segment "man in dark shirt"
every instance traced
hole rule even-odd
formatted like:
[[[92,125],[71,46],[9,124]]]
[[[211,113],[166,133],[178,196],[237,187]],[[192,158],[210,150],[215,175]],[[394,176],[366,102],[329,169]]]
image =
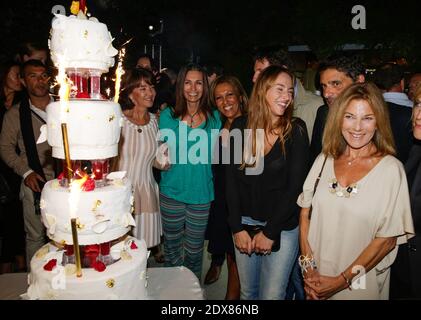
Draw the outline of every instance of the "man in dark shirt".
[[[344,56],[331,56],[320,64],[319,70],[320,76],[320,84],[322,89],[322,93],[325,100],[326,104],[319,107],[316,117],[313,129],[310,149],[311,155],[311,163],[322,152],[322,141],[323,133],[329,109],[338,96],[347,88],[355,82],[365,82],[364,67],[357,59]]]
[[[404,73],[402,67],[393,63],[385,63],[376,70],[375,77],[375,82],[378,87],[384,91],[383,96],[389,108],[390,122],[392,131],[394,138],[396,150],[396,157],[404,163],[408,160],[409,152],[413,144],[412,125],[411,120],[413,103],[408,98],[404,91]]]

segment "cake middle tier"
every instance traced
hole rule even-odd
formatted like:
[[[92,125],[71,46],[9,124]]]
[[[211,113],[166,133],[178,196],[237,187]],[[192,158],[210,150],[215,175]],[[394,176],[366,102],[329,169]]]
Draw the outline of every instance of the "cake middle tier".
[[[132,189],[131,184],[128,179],[114,181],[113,183],[104,187],[94,189],[93,191],[80,191],[76,193],[71,193],[69,189],[60,186],[58,180],[52,180],[46,183],[42,191],[40,207],[41,207],[42,220],[47,229],[47,234],[50,239],[63,244],[73,244],[71,226],[71,217],[77,218],[79,244],[84,245],[97,244],[112,241],[126,234],[135,223],[131,213],[133,202]]]
[[[61,123],[66,122],[67,126],[70,154],[71,160],[85,160],[104,159],[113,157],[118,154],[118,144],[120,136],[122,117],[121,109],[119,104],[109,101],[89,100],[69,100],[67,110],[62,110],[61,102],[52,102],[47,107],[47,130],[48,142],[52,148],[52,154],[54,158],[65,159],[64,153]]]

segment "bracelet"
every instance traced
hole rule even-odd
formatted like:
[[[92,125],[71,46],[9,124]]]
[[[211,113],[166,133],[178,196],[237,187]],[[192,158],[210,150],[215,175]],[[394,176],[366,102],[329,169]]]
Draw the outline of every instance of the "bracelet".
[[[317,269],[317,266],[315,261],[313,255],[309,256],[305,255],[300,255],[298,259],[298,262],[303,276],[305,272],[307,272],[308,267],[309,268],[314,269]]]
[[[344,272],[341,272],[341,275],[344,279],[347,285],[348,289],[352,291],[352,286],[351,288],[352,283],[351,282],[346,276]]]

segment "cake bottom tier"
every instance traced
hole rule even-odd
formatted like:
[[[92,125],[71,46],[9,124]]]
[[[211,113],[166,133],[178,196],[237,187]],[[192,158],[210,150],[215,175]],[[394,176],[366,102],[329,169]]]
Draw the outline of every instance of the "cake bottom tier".
[[[69,267],[61,266],[60,256],[62,256],[62,251],[52,244],[47,244],[36,253],[31,261],[31,272],[28,277],[29,288],[24,298],[31,299],[39,299],[44,300],[49,299],[72,300],[112,300],[116,299],[129,300],[138,300],[147,299],[147,290],[146,269],[147,259],[149,254],[144,240],[139,240],[128,236],[125,240],[118,243],[111,248],[111,254],[117,261],[110,265],[108,265],[104,271],[100,272],[93,269],[82,269],[82,277],[77,277],[75,273],[67,275]],[[57,259],[57,266],[50,271],[45,270],[44,266],[49,263],[53,259]]]

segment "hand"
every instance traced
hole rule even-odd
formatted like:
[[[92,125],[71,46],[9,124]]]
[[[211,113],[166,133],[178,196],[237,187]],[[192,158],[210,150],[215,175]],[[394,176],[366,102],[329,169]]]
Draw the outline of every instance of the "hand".
[[[32,172],[25,178],[24,183],[27,187],[29,187],[32,191],[37,192],[41,192],[41,187],[40,189],[38,181],[45,182],[45,181],[41,176],[34,172]]]
[[[271,252],[272,246],[274,242],[274,241],[266,237],[262,231],[255,235],[252,241],[252,244],[255,249],[255,253],[270,254]]]
[[[320,300],[314,290],[309,287],[310,286],[304,285],[304,289],[306,296],[306,300]]]
[[[163,170],[169,170],[171,166],[171,164],[169,154],[169,148],[167,143],[162,142],[158,142],[159,145],[156,154],[156,160],[160,169]]]
[[[171,163],[169,162],[167,162],[163,165],[161,170],[166,171],[170,169],[171,167]]]
[[[329,298],[338,292],[346,288],[346,284],[344,280],[340,275],[335,277],[320,275],[317,271],[312,277],[308,277],[304,279],[305,285],[307,288],[306,293],[309,292],[311,296],[316,295],[318,299],[324,300]]]
[[[247,232],[248,231],[243,230],[234,234],[234,239],[235,245],[240,252],[242,253],[246,253],[250,256],[253,251],[254,247],[252,245],[252,240]]]
[[[306,299],[309,300],[319,300],[315,292],[311,287],[307,285],[305,281],[304,282],[304,288],[306,295]],[[311,269],[307,269],[307,271],[303,273],[303,278],[306,279],[318,279],[319,275],[320,276],[318,271],[317,269],[313,269],[309,268]],[[316,280],[315,282],[316,286],[319,284]]]

